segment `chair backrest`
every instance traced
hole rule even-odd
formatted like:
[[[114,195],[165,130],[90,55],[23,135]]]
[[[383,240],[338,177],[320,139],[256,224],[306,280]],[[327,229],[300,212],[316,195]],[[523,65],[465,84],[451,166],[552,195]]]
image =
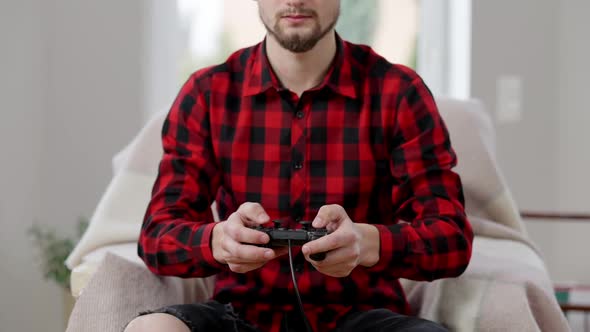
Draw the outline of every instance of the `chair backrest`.
[[[112,162],[114,175],[120,171],[129,171],[143,174],[157,176],[159,163],[163,153],[161,137],[161,133],[165,119],[169,110],[161,110],[150,118],[146,124],[127,146],[126,146],[113,157]]]
[[[468,215],[480,217],[502,224],[526,235],[524,224],[504,178],[496,158],[496,139],[494,127],[491,118],[479,101],[475,100],[461,100],[445,98],[437,98],[436,102],[450,134],[452,145],[458,156],[458,164],[455,171],[460,174],[463,184],[466,202],[466,211]]]

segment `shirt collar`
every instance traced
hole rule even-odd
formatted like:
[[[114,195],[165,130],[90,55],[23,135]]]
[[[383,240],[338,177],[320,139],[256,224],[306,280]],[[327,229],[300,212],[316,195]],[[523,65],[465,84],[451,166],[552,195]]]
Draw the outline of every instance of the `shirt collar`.
[[[353,79],[358,69],[354,68],[350,53],[350,46],[336,33],[337,50],[336,55],[329,70],[321,84],[312,90],[320,90],[327,87],[337,93],[352,98],[358,97],[357,85]],[[273,88],[279,91],[284,89],[273,70],[268,59],[266,51],[266,38],[256,46],[255,45],[249,62],[245,69],[244,96],[250,96],[259,94]]]

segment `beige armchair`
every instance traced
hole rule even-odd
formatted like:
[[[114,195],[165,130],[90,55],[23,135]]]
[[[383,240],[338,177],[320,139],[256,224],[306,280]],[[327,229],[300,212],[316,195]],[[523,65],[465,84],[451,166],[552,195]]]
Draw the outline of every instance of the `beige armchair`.
[[[457,172],[461,175],[465,190],[466,208],[475,232],[472,261],[464,274],[458,278],[425,282],[403,281],[410,303],[418,315],[445,324],[451,331],[568,331],[569,327],[554,297],[551,283],[542,258],[527,237],[524,225],[495,159],[495,139],[493,125],[479,102],[437,99],[439,109],[449,129],[453,146],[459,157]],[[66,262],[73,269],[71,283],[73,295],[78,298],[66,331],[118,331],[140,311],[165,305],[205,300],[211,295],[214,278],[187,279],[154,276],[136,255],[136,242],[161,155],[160,131],[166,112],[154,116],[129,145],[113,158],[114,176],[98,205],[86,233]]]

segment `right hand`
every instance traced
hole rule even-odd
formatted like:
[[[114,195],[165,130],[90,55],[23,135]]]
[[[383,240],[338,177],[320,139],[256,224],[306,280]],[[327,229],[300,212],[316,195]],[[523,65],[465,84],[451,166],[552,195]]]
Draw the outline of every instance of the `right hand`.
[[[269,261],[288,252],[288,248],[284,247],[275,249],[259,247],[255,244],[265,244],[269,242],[269,236],[264,233],[247,227],[250,226],[255,226],[263,224],[271,220],[259,203],[244,203],[225,221],[220,222],[213,228],[212,241],[212,247],[213,257],[222,264],[227,264],[232,272],[245,273],[260,268]]]

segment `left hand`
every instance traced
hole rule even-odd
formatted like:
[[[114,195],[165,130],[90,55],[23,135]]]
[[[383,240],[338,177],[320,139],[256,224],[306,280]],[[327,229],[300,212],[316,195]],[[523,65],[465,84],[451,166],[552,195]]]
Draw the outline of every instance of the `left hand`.
[[[309,242],[302,247],[302,251],[308,261],[320,272],[329,276],[336,277],[347,277],[358,265],[371,266],[377,263],[379,252],[379,236],[377,228],[368,224],[356,224],[351,220],[342,206],[338,205],[327,205],[321,207],[312,225],[315,228],[326,228],[329,234],[319,239]],[[326,251],[326,258],[321,261],[316,261],[308,257],[314,253],[320,253]]]

